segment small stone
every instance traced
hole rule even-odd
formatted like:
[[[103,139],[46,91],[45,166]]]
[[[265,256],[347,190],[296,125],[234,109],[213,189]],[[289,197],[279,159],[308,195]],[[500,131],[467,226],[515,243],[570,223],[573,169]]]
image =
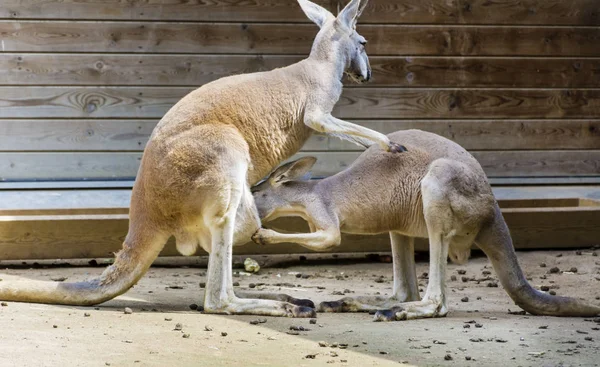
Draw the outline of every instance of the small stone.
[[[462,282],[468,282],[470,279],[468,277],[464,276],[462,277],[461,278]]]
[[[133,312],[131,308],[127,307],[125,307],[124,312],[124,314],[132,314]]]
[[[457,272],[459,275],[463,275],[466,274],[466,270],[462,269],[458,269]]]
[[[177,323],[175,326],[174,330],[177,331],[181,331],[182,329],[182,325],[181,323]]]
[[[164,318],[165,321],[172,321],[172,318],[168,317]]]
[[[450,280],[453,281],[457,281],[457,279],[456,275],[451,275]]]
[[[267,321],[267,319],[256,319],[258,320],[254,320],[250,321],[250,324],[254,325],[263,324],[261,323],[266,323]]]
[[[190,304],[189,307],[191,310],[196,310],[198,309],[198,305],[196,304]]]
[[[316,358],[316,354],[309,354],[305,356],[305,359],[314,359]]]
[[[8,305],[8,303],[6,302],[2,302],[1,301],[0,306],[5,307],[9,306]]]
[[[593,337],[589,336],[584,338],[586,341],[593,341]]]
[[[237,286],[236,287],[240,286],[240,283],[238,282],[233,282],[233,286]]]
[[[256,288],[256,284],[252,283],[250,283],[249,286],[249,288]]]
[[[89,317],[92,315],[90,313],[86,312],[84,313],[84,317]]]
[[[67,277],[58,276],[60,277],[52,277],[50,278],[52,281],[61,282],[65,281],[67,278]]]
[[[462,299],[461,297],[461,302],[469,302],[469,298],[467,297],[463,297]]]
[[[581,256],[582,255],[582,251],[579,250],[575,252],[576,255]]]
[[[324,341],[319,341],[318,344],[320,347],[329,347],[329,343],[328,343]]]
[[[53,325],[53,328],[56,328],[54,329],[58,328],[58,325]]]
[[[468,324],[465,324],[464,323],[463,328],[469,328],[472,327]]]
[[[379,351],[379,354],[383,355],[387,355],[389,353],[385,351]]]
[[[450,354],[446,354],[444,357],[444,360],[448,361],[453,360],[453,358]]]
[[[471,356],[465,356],[465,360],[469,361],[473,358]]]
[[[306,328],[305,327],[300,325],[298,326],[293,325],[289,327],[289,330],[294,331],[310,331],[310,329]]]
[[[258,262],[251,258],[246,258],[244,261],[244,265],[245,271],[251,273],[255,273],[259,271],[260,270],[260,266],[258,263]]]
[[[207,331],[213,331],[213,328],[207,325],[205,325],[204,330]]]
[[[493,288],[497,288],[498,287],[498,283],[494,282],[489,282],[488,284],[487,282],[487,287]]]
[[[190,334],[189,333],[185,333],[181,336],[184,338],[190,338]]]
[[[542,325],[544,326],[540,326],[539,329],[548,329],[548,325]]]
[[[506,343],[507,341],[507,340],[499,338],[496,338],[495,341],[499,343]]]
[[[549,286],[544,286],[546,285],[540,287],[541,291],[548,291],[550,290]]]
[[[200,282],[199,285],[200,288],[205,288],[206,287],[206,283],[204,282]]]
[[[577,273],[578,271],[579,270],[575,267],[571,267],[569,271],[573,273]]]
[[[221,332],[221,336],[224,337],[225,337],[229,334],[226,332]]]
[[[549,271],[550,274],[555,274],[560,272],[560,269],[557,267],[552,267]]]
[[[563,256],[563,254],[561,253],[559,254],[557,254],[556,257],[559,258]]]
[[[545,263],[541,263],[538,265],[542,268],[546,268],[547,266],[547,264]]]
[[[549,293],[550,295],[555,296],[556,294],[556,292],[554,290],[550,290]]]
[[[482,324],[478,323],[477,322],[474,326],[477,328],[481,328],[484,326]]]
[[[311,324],[316,324],[317,323],[317,319],[310,319],[309,322]]]

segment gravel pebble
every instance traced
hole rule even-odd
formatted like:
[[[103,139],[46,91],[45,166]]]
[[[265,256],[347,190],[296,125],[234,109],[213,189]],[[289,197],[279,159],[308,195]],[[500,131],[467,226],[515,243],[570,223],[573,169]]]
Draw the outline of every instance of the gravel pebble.
[[[450,354],[446,354],[444,357],[444,360],[448,361],[453,360],[453,358]]]
[[[125,307],[124,310],[124,314],[132,314],[133,312],[131,308],[127,307]]]

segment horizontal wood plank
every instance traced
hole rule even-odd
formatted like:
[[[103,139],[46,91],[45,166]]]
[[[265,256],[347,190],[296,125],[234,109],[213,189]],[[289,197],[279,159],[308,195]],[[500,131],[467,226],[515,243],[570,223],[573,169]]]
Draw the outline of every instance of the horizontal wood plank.
[[[456,142],[469,150],[563,150],[600,149],[600,120],[354,120],[350,121],[386,134],[399,130],[418,129],[439,134]],[[141,151],[145,146],[158,119],[139,120],[85,119],[0,120],[0,151]],[[302,149],[308,151],[362,151],[361,147],[340,139],[314,134]]]
[[[587,151],[471,151],[472,155],[478,160],[488,177],[542,177],[565,176],[600,176],[600,150],[589,150]],[[316,178],[329,176],[347,168],[356,158],[361,153],[357,152],[330,152],[317,154],[309,152],[300,152],[294,158],[311,155],[317,156],[318,160],[313,171]],[[410,148],[410,142],[401,142],[405,145]]]
[[[120,249],[128,229],[128,214],[113,214],[91,215],[80,214],[76,215],[18,215],[0,216],[0,257],[5,260],[112,257],[114,252]],[[570,208],[555,212],[549,207],[545,211],[529,212],[504,209],[503,213],[516,249],[549,248],[581,248],[595,245],[600,232],[600,224],[597,220],[598,211]],[[389,251],[389,239],[388,235],[366,236],[343,235],[341,245],[332,250],[336,252],[370,252]],[[234,248],[234,254],[265,254],[302,253],[307,251],[298,245],[284,245],[259,246],[253,243]],[[268,225],[273,228],[295,231],[304,231],[307,225],[299,218],[283,218]],[[172,237],[162,252],[162,256],[178,255]],[[428,251],[427,239],[418,239],[416,243],[417,251]],[[202,251],[198,251],[198,255],[207,255]]]
[[[0,54],[0,85],[105,85],[198,86],[229,75],[269,70],[291,64],[300,60],[300,56],[217,55],[119,55],[77,54],[6,54]],[[498,58],[428,57],[376,57],[370,59],[374,77],[368,86],[415,87],[463,87],[538,88],[592,88],[600,86],[600,58]]]
[[[310,24],[181,23],[99,22],[43,21],[26,21],[10,22],[0,22],[0,32],[4,52],[79,52],[116,53],[120,52],[159,53],[228,54],[226,53],[308,55],[311,46],[318,29]],[[556,56],[589,57],[600,56],[600,49],[597,45],[600,39],[600,27],[519,27],[471,26],[416,26],[362,25],[358,30],[370,41],[367,48],[369,55],[452,56]]]
[[[525,89],[405,89],[383,88],[346,88],[333,113],[337,117],[349,119],[446,119],[518,118],[523,119],[570,119],[597,118],[600,114],[600,89],[539,90]],[[167,110],[192,89],[185,87],[0,87],[0,118],[161,118]]]
[[[0,18],[13,19],[94,19],[110,20],[117,19],[125,20],[220,21],[265,22],[274,21],[309,22],[294,0],[260,0],[246,1],[242,0],[188,1],[181,0],[159,1],[125,0],[113,1],[73,0],[4,0],[0,12]],[[380,0],[371,2],[360,19],[360,23],[408,23],[507,24],[596,25],[600,24],[600,17],[596,0],[457,0],[451,1],[429,0]],[[334,12],[348,2],[343,0],[314,0],[319,4]]]
[[[0,153],[0,180],[63,180],[86,179],[131,178],[136,176],[142,153],[45,153]],[[543,177],[566,176],[600,176],[600,150],[589,150],[587,151],[476,151],[470,152],[477,158],[489,177]],[[315,177],[329,176],[347,168],[361,152],[300,152],[294,158],[310,155],[317,156],[319,159],[313,170]],[[409,147],[411,142],[401,142]]]

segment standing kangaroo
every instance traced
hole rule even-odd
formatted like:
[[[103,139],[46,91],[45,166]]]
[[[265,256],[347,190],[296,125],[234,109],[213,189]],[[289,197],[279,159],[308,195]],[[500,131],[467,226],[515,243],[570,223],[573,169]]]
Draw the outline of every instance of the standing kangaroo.
[[[142,277],[172,234],[176,237],[178,251],[185,255],[193,255],[199,245],[210,254],[203,310],[213,313],[308,317],[314,314],[312,302],[281,295],[261,295],[262,299],[243,298],[234,293],[232,283],[232,246],[245,243],[260,226],[260,220],[249,188],[281,162],[297,152],[315,129],[366,146],[376,144],[390,152],[404,151],[404,147],[391,142],[385,135],[333,117],[331,112],[342,92],[342,78],[345,72],[359,82],[368,81],[372,75],[365,48],[366,40],[355,31],[357,20],[367,1],[353,0],[335,17],[327,10],[307,0],[297,0],[306,15],[321,28],[316,37],[308,58],[290,66],[270,71],[226,77],[207,84],[187,95],[168,111],[154,130],[144,152],[131,199],[129,231],[113,265],[107,268],[99,278],[79,283],[63,283],[32,281],[18,283],[0,282],[0,300],[76,305],[93,305],[109,300],[125,292]]]
[[[366,234],[390,233],[393,258],[393,295],[388,299],[381,297],[348,297],[337,301],[320,303],[320,311],[362,311],[381,310],[376,313],[376,320],[397,320],[444,316],[448,313],[445,291],[445,274],[448,255],[453,262],[463,263],[468,260],[473,242],[490,258],[503,286],[516,304],[532,314],[562,316],[594,316],[600,314],[600,307],[587,304],[573,298],[549,296],[532,288],[523,275],[515,254],[510,234],[483,170],[477,161],[464,149],[452,141],[431,133],[415,130],[390,133],[389,138],[396,141],[407,141],[408,152],[399,156],[387,154],[376,147],[369,148],[347,169],[331,177],[317,181],[297,180],[310,170],[316,159],[311,156],[280,166],[263,182],[252,189],[261,219],[267,221],[283,216],[299,216],[308,221],[311,233],[283,234],[267,229],[261,229],[252,238],[258,244],[296,243],[312,250],[322,251],[340,244],[341,233]],[[430,238],[430,263],[429,282],[424,297],[420,301],[414,261],[414,237]]]

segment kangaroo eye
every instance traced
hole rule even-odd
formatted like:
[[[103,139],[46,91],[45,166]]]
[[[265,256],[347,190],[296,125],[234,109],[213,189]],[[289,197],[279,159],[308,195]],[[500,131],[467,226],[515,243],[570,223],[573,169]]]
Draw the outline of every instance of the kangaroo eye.
[[[367,41],[360,41],[360,43],[363,47],[364,46],[367,44]]]

